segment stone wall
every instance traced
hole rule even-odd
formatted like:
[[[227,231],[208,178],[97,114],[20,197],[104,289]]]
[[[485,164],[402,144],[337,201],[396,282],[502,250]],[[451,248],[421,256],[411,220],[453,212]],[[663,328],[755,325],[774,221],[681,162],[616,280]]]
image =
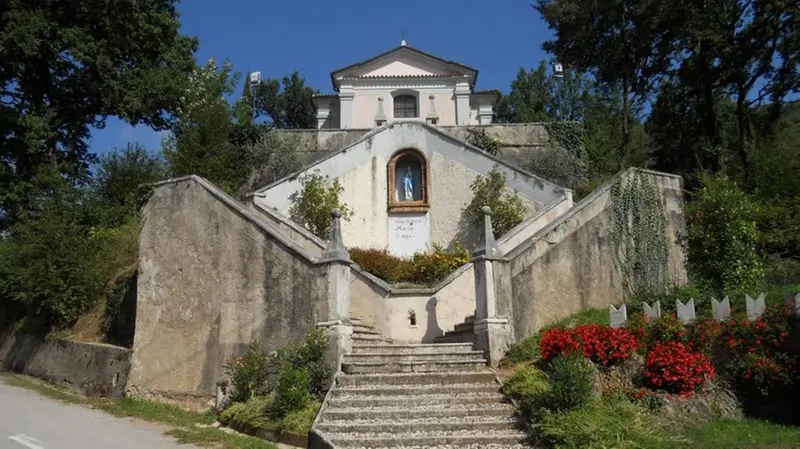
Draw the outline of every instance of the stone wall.
[[[89,396],[119,396],[123,394],[130,367],[131,349],[108,345],[60,340],[47,340],[41,336],[8,331],[0,334],[0,368],[21,373],[48,381],[69,389],[77,393]]]
[[[302,338],[305,330],[328,318],[327,283],[325,272],[303,248],[285,237],[267,222],[202,178],[191,176],[157,184],[143,212],[143,225],[140,238],[140,260],[136,328],[128,389],[134,394],[174,398],[212,396],[215,391],[215,384],[224,374],[224,365],[232,354],[243,353],[252,340],[258,340],[270,351]]]
[[[529,240],[506,255],[511,284],[514,336],[518,340],[532,334],[544,325],[587,308],[605,307],[623,298],[621,280],[616,272],[610,232],[613,207],[610,182],[601,187],[578,203],[570,210],[536,234]],[[662,196],[667,220],[666,230],[669,253],[668,273],[673,284],[679,285],[685,283],[687,278],[683,253],[678,236],[685,231],[681,180],[678,176],[638,170],[655,181]],[[629,176],[635,170],[629,170],[620,176]]]
[[[517,166],[525,166],[526,154],[545,147],[548,142],[547,132],[542,123],[521,123],[517,124],[498,124],[479,126],[439,126],[441,130],[465,141],[469,135],[468,129],[484,128],[490,134],[495,136],[503,142],[502,159]],[[362,139],[371,129],[310,129],[306,130],[278,130],[297,139],[297,150],[303,165],[310,164],[321,159],[335,151],[340,150]]]
[[[351,285],[351,316],[361,318],[364,323],[375,326],[383,335],[398,343],[432,343],[435,339],[464,321],[467,317],[474,314],[475,304],[475,277],[472,263],[468,263],[455,271],[432,288],[400,289],[392,288],[381,280],[358,270],[353,270]],[[416,323],[412,324],[409,319],[409,311],[413,311],[416,317]]]

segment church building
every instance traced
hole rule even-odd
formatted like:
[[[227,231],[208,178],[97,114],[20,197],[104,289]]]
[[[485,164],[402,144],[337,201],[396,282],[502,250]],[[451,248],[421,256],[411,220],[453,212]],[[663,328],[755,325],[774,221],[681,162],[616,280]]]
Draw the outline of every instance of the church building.
[[[474,90],[479,70],[456,62],[446,60],[409,46],[403,41],[400,46],[376,56],[333,71],[331,77],[334,94],[320,94],[313,97],[317,113],[317,127],[321,129],[366,129],[397,121],[416,121],[434,125],[452,126],[485,125],[492,123],[493,109],[501,94],[497,90],[480,91]]]
[[[294,197],[302,190],[302,177],[314,172],[338,180],[343,188],[340,199],[353,213],[342,225],[344,242],[349,247],[385,249],[398,256],[410,256],[419,251],[428,251],[435,243],[446,248],[459,243],[472,248],[477,241],[478,232],[465,217],[463,211],[472,199],[471,185],[479,175],[485,175],[495,168],[506,175],[508,192],[517,192],[528,207],[529,216],[535,215],[542,207],[555,201],[572,206],[571,191],[526,172],[469,144],[454,131],[490,125],[499,91],[474,91],[478,70],[434,56],[408,46],[403,42],[401,46],[365,61],[336,70],[330,75],[337,94],[315,96],[320,133],[331,127],[370,129],[356,141],[333,150],[328,156],[297,173],[254,192],[255,206],[289,216]]]

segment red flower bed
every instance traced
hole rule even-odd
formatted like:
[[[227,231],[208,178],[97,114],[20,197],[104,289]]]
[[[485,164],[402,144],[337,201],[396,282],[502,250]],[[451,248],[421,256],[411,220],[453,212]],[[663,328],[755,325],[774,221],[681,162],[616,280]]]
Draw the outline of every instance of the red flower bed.
[[[623,328],[616,329],[596,324],[588,324],[572,329],[552,329],[544,332],[541,339],[540,350],[542,357],[546,359],[559,355],[565,355],[575,352],[581,353],[586,357],[601,365],[610,365],[628,358],[638,347],[635,336],[627,329]]]
[[[657,345],[648,352],[645,365],[645,375],[648,386],[680,394],[684,396],[690,395],[707,379],[714,379],[715,372],[707,356],[693,351],[683,343],[673,341]]]

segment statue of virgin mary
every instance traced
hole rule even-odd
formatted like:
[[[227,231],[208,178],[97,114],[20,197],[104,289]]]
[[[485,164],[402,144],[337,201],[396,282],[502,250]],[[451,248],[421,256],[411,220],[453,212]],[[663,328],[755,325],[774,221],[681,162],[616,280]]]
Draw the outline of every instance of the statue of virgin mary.
[[[404,201],[410,201],[414,200],[413,193],[413,177],[411,167],[409,166],[404,177]]]

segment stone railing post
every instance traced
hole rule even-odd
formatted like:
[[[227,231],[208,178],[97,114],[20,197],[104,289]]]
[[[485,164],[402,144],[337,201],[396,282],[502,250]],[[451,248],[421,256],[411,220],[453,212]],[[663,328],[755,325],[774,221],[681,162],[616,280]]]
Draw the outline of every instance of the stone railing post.
[[[318,327],[326,327],[328,332],[329,351],[329,360],[337,371],[340,367],[336,366],[341,355],[349,353],[352,348],[352,325],[350,321],[350,302],[351,260],[348,252],[343,242],[341,228],[341,212],[337,210],[331,211],[332,221],[329,240],[323,253],[321,263],[326,271],[328,312],[327,321],[318,323]]]
[[[508,315],[502,316],[497,297],[498,288],[495,270],[503,263],[501,251],[496,242],[492,228],[491,209],[485,205],[482,209],[484,216],[484,222],[480,236],[480,241],[472,262],[474,267],[476,305],[474,327],[474,331],[476,335],[476,349],[482,350],[492,366],[497,366],[504,355],[513,337],[509,323]]]

